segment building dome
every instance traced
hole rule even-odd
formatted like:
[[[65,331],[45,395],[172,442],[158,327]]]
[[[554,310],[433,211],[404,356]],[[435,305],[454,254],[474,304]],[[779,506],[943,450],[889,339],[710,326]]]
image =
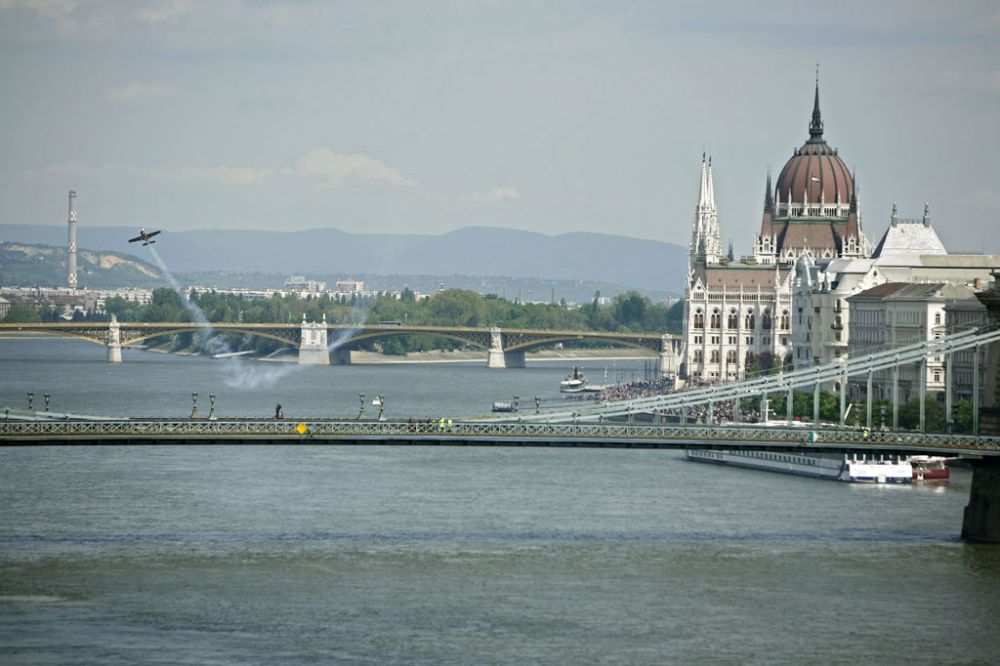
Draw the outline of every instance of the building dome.
[[[790,198],[793,204],[841,203],[849,204],[853,193],[853,179],[847,166],[839,156],[837,150],[829,146],[823,138],[823,123],[820,116],[818,83],[817,85],[812,120],[809,130],[810,138],[788,161],[779,174],[775,188],[775,198],[778,203],[788,203]]]

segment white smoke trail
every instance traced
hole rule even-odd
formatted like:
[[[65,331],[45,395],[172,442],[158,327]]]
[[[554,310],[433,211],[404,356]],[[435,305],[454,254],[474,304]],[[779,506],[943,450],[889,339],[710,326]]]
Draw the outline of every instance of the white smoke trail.
[[[274,384],[280,379],[300,369],[299,364],[289,363],[279,363],[263,365],[253,364],[239,356],[221,360],[224,373],[223,382],[231,388],[251,388],[268,387]],[[203,345],[209,354],[230,353],[233,351],[222,337],[215,334],[211,323],[197,304],[186,296],[185,291],[172,274],[154,247],[150,244],[149,248],[159,267],[174,289],[179,294],[181,302],[196,322],[205,327],[206,331]]]

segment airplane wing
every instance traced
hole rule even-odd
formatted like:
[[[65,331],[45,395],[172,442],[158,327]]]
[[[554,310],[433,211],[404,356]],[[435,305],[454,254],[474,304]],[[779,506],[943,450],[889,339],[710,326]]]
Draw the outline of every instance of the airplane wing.
[[[161,230],[155,230],[157,231],[150,232],[145,235],[147,239],[157,235],[161,233]]]
[[[143,239],[142,235],[128,240],[129,243],[136,242],[144,240]]]

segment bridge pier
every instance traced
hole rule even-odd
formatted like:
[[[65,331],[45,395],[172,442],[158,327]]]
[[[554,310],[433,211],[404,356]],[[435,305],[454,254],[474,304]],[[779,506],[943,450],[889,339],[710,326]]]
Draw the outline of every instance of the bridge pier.
[[[502,346],[502,330],[498,327],[493,327],[490,331],[490,346],[488,351],[487,368],[500,369],[508,367],[506,363],[506,358]]]
[[[983,543],[1000,543],[1000,460],[993,459],[972,460],[973,476],[969,502],[964,511],[961,537],[965,540]]]
[[[307,322],[304,314],[301,329],[301,340],[298,353],[298,364],[310,364],[329,365],[330,361],[327,345],[327,324],[325,314],[321,323]]]
[[[352,365],[352,358],[350,349],[342,347],[338,347],[332,351],[328,357],[333,365]]]
[[[116,316],[112,313],[108,332],[106,345],[107,349],[107,361],[110,363],[122,363],[122,357],[120,327],[118,322]]]
[[[677,360],[679,357],[678,350],[674,348],[678,344],[678,340],[668,334],[661,337],[660,348],[658,355],[659,371],[660,375],[672,375],[676,376],[678,373]]]

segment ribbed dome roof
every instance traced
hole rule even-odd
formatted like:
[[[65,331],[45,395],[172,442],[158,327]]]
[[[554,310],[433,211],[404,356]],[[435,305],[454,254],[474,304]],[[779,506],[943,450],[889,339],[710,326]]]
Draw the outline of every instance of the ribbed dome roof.
[[[853,192],[853,180],[849,170],[834,148],[830,147],[823,138],[823,124],[820,113],[818,83],[817,84],[809,140],[789,159],[778,176],[775,191],[777,202],[787,203],[790,191],[792,203],[802,203],[807,200],[811,204],[823,201],[828,204],[834,204],[838,199],[842,203],[849,203]]]

